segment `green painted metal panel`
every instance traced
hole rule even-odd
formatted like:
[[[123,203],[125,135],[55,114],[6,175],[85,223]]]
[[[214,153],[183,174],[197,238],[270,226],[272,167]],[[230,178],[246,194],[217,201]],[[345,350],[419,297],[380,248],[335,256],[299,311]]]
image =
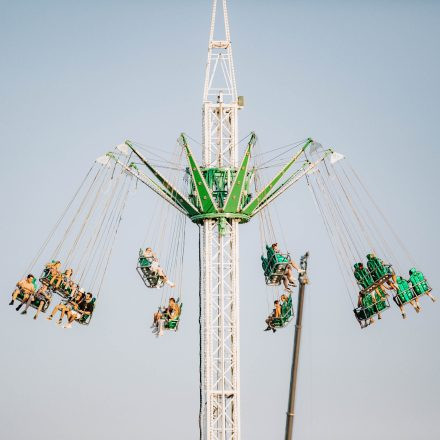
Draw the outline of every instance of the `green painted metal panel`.
[[[193,181],[196,192],[198,196],[201,208],[203,213],[214,213],[218,212],[218,208],[212,197],[211,193],[204,177],[189,147],[184,134],[181,134],[181,139],[188,161],[189,167]]]
[[[245,153],[240,167],[235,177],[234,181],[232,185],[231,190],[225,203],[224,211],[227,212],[234,213],[239,211],[241,199],[247,176],[247,171],[250,159],[251,149],[255,145],[256,139],[255,133],[252,133],[248,146]]]

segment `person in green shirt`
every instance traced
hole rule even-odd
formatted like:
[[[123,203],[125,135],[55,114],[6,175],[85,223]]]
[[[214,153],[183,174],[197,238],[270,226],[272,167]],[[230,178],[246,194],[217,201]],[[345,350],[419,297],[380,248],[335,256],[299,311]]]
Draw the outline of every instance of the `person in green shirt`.
[[[410,278],[409,280],[413,288],[415,295],[415,300],[418,306],[419,311],[421,310],[420,303],[419,305],[418,297],[424,294],[430,297],[433,303],[437,299],[431,294],[431,290],[423,273],[415,268],[411,268],[409,271]]]
[[[418,314],[420,310],[420,307],[416,299],[416,297],[412,289],[407,280],[406,280],[399,276],[396,276],[396,287],[397,285],[396,295],[394,299],[400,310],[404,320],[406,317],[406,313],[404,309],[404,304],[410,303]]]

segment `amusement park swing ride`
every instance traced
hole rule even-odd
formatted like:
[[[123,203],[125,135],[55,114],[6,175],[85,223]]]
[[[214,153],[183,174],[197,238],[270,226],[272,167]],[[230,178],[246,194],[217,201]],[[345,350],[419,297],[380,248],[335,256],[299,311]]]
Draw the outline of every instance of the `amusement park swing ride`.
[[[268,151],[259,151],[257,136],[253,133],[238,141],[238,113],[244,106],[244,99],[237,92],[226,1],[213,1],[202,109],[203,138],[201,160],[196,157],[190,145],[190,138],[182,132],[174,155],[128,140],[95,161],[25,273],[30,274],[42,258],[49,262],[44,266],[40,277],[26,276],[16,285],[10,305],[18,301],[17,309],[25,313],[29,307],[37,309],[36,315],[47,312],[55,296],[61,300],[46,318],[51,319],[60,314],[59,323],[89,325],[95,312],[128,196],[135,185],[142,184],[159,196],[158,224],[139,252],[136,269],[150,293],[164,292],[152,330],[158,336],[168,331],[178,331],[183,307],[182,282],[187,220],[199,227],[200,292],[200,438],[204,440],[240,440],[240,359],[239,226],[258,217],[262,251],[261,261],[256,263],[262,271],[267,288],[277,292],[273,310],[266,319],[267,331],[274,333],[288,325],[295,317],[293,308],[296,280],[293,274],[297,270],[299,282],[290,396],[287,414],[286,439],[291,439],[305,287],[307,280],[307,252],[297,265],[287,253],[278,248],[268,206],[300,180],[305,180],[330,238],[353,307],[354,317],[362,329],[370,326],[391,307],[390,297],[405,319],[408,307],[420,312],[420,299],[426,295],[434,301],[428,281],[416,265],[359,176],[344,156],[310,138]],[[400,262],[392,251],[399,245],[407,258]],[[222,39],[218,39],[218,10],[222,9]],[[394,237],[393,248],[386,242],[385,235]],[[276,167],[278,171],[268,179],[266,174]],[[49,244],[54,246],[52,254],[47,253]]]

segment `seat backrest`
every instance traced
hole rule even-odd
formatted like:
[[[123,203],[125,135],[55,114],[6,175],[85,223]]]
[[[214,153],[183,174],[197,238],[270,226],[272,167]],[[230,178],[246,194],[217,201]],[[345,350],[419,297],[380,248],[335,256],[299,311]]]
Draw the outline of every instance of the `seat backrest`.
[[[411,269],[410,281],[413,286],[415,290],[418,294],[422,293],[428,290],[429,288],[426,280],[423,273],[415,269]]]
[[[367,269],[363,267],[364,268],[359,268],[359,266],[355,269],[354,274],[355,278],[359,281],[364,288],[368,287],[374,283],[373,279],[371,275]]]
[[[368,261],[367,266],[374,279],[378,279],[385,275],[388,271],[381,260],[377,257],[373,257]]]
[[[272,262],[271,261],[275,255],[275,253],[271,246],[266,245],[267,254],[267,258],[268,262]]]
[[[408,289],[409,289],[409,285],[408,281],[401,277],[397,277],[396,280],[397,285],[399,290],[404,291]]]
[[[373,303],[372,295],[370,294],[366,294],[362,299],[362,304],[364,307],[368,307],[372,305]]]

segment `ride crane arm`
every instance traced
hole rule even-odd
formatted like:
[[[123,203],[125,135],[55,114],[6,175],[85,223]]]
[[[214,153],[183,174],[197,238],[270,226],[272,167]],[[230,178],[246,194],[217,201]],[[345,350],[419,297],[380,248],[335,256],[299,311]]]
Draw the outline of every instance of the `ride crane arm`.
[[[323,161],[327,157],[333,153],[333,150],[329,149],[324,151],[323,155],[317,160],[313,162],[308,161],[298,170],[284,182],[280,185],[263,200],[253,212],[252,215],[255,215],[283,193],[303,177],[315,169],[317,165]]]
[[[122,169],[134,177],[139,181],[145,185],[162,198],[169,203],[175,208],[179,210],[182,214],[188,215],[188,212],[174,200],[170,193],[164,188],[161,187],[155,182],[143,173],[133,167],[128,166],[113,156],[108,156],[114,160],[117,165],[121,166]]]
[[[153,174],[157,179],[164,187],[157,186],[161,189],[160,190],[167,194],[174,202],[184,210],[186,215],[191,217],[200,214],[199,210],[182,194],[158,171],[132,146],[131,142],[127,140],[125,143],[144,164]]]
[[[282,178],[289,170],[305,151],[313,141],[310,137],[304,145],[280,171],[276,175],[260,192],[259,194],[242,209],[242,213],[251,216],[253,216],[257,208],[268,200],[273,192],[273,188]]]

